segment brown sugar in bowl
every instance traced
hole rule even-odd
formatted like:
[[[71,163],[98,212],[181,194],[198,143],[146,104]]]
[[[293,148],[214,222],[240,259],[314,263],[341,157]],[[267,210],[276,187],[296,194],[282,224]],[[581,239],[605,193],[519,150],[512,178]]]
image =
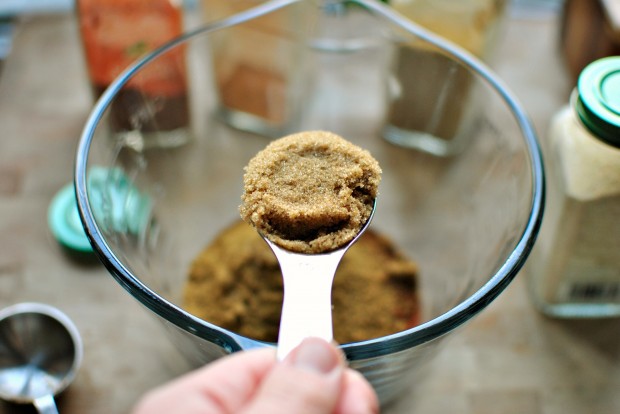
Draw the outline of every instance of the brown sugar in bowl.
[[[255,229],[246,223],[240,221],[223,230],[193,261],[184,290],[184,306],[187,311],[211,323],[253,339],[271,342],[277,341],[283,294],[282,289],[282,279],[276,258]],[[335,276],[332,294],[334,334],[337,342],[346,343],[376,338],[404,330],[419,323],[420,303],[418,293],[418,266],[402,254],[389,239],[369,228],[349,250],[341,262]]]

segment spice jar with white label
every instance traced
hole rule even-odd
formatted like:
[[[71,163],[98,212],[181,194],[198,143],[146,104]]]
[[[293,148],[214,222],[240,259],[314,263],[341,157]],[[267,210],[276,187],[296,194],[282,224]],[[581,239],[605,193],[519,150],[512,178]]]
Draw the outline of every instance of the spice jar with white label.
[[[572,318],[620,316],[620,56],[597,60],[586,67],[581,73],[569,105],[560,110],[552,120],[544,150],[549,177],[546,216],[535,248],[529,264],[529,285],[533,300],[541,311],[551,316]]]

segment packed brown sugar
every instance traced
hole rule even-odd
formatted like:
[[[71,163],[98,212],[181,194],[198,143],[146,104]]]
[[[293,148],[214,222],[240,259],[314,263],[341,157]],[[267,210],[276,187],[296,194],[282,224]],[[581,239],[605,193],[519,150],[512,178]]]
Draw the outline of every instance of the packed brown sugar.
[[[223,231],[193,260],[184,294],[184,307],[191,313],[211,323],[257,340],[276,342],[278,333],[283,294],[282,279],[277,260],[267,245],[254,228],[243,222],[239,221]],[[346,343],[379,337],[401,331],[419,323],[419,303],[417,289],[417,266],[395,247],[389,239],[370,228],[358,240],[344,256],[336,273],[332,293],[334,336],[339,343]]]
[[[367,221],[373,209],[381,172],[378,164],[368,152],[331,133],[318,131],[289,136],[273,142],[250,161],[245,173],[242,217],[256,228],[240,221],[223,231],[193,262],[185,291],[185,307],[193,314],[219,326],[255,339],[273,342],[277,340],[283,296],[282,278],[277,260],[256,229],[282,247],[302,253],[318,253],[338,248],[352,240]],[[379,337],[403,330],[418,323],[419,305],[417,290],[417,265],[409,260],[385,237],[372,230],[367,230],[344,256],[336,273],[332,293],[334,335],[337,341],[344,343]]]
[[[323,131],[311,131],[291,135],[272,142],[249,162],[244,175],[244,190],[240,210],[242,218],[254,226],[262,234],[281,247],[298,253],[321,253],[339,248],[351,241],[360,231],[370,216],[377,196],[381,172],[378,162],[365,150],[332,133]]]

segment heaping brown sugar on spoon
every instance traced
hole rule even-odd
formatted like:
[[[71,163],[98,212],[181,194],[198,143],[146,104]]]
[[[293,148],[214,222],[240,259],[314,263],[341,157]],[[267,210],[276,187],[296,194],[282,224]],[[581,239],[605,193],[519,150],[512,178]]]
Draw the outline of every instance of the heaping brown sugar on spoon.
[[[357,235],[370,216],[377,196],[381,173],[378,162],[365,150],[332,133],[323,131],[310,131],[290,135],[272,142],[249,161],[244,173],[244,190],[240,209],[241,217],[252,225],[267,238],[284,249],[300,253],[316,254],[334,250],[345,245]]]

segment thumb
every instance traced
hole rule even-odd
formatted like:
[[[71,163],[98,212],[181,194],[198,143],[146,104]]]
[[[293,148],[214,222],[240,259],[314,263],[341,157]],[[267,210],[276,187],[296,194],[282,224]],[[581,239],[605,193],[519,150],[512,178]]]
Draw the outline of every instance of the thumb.
[[[246,407],[245,414],[261,414],[265,413],[274,414],[282,413],[313,414],[327,414],[333,412],[337,404],[342,386],[344,367],[344,360],[339,350],[333,345],[319,338],[307,338],[280,363],[275,366],[265,379],[254,398]]]

